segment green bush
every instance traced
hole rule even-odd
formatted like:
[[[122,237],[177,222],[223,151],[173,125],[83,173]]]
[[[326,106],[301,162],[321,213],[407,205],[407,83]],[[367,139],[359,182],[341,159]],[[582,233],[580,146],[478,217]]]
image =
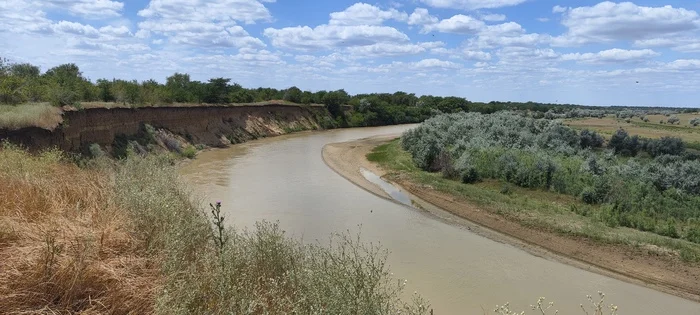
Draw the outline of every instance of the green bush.
[[[196,158],[195,157],[197,153],[197,149],[193,146],[190,145],[182,149],[181,154],[183,157],[190,159]]]

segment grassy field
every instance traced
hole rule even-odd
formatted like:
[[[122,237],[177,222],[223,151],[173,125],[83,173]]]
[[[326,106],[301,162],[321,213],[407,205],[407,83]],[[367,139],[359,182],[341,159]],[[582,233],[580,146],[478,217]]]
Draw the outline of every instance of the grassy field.
[[[32,103],[34,104],[12,105],[0,105],[0,129],[5,129],[14,130],[29,127],[38,127],[48,129],[52,129],[62,122],[61,111],[59,108],[48,105],[48,103]]]
[[[608,116],[602,119],[596,118],[566,119],[564,123],[574,128],[581,129],[585,128],[597,131],[603,134],[608,138],[617,130],[621,128],[625,129],[630,135],[637,135],[648,138],[675,137],[679,137],[685,141],[691,148],[700,149],[700,127],[693,127],[689,125],[689,120],[700,116],[700,114],[680,114],[676,116],[680,119],[680,125],[660,124],[659,121],[663,119],[665,121],[668,117],[661,115],[652,115],[648,116],[650,122],[645,122],[638,118],[632,118],[629,123],[622,119],[618,119],[613,116]]]
[[[642,248],[655,255],[670,255],[678,257],[687,262],[693,263],[700,262],[700,245],[655,234],[622,227],[610,227],[601,222],[598,211],[600,206],[585,204],[575,197],[546,191],[523,188],[493,180],[487,180],[474,184],[464,184],[460,182],[443,178],[440,173],[425,172],[416,167],[409,153],[400,148],[400,140],[394,140],[388,144],[380,146],[367,156],[368,160],[378,163],[389,172],[388,179],[408,178],[411,182],[423,185],[428,185],[439,191],[468,201],[481,208],[514,220],[524,225],[567,235],[582,237],[606,243],[621,244]]]

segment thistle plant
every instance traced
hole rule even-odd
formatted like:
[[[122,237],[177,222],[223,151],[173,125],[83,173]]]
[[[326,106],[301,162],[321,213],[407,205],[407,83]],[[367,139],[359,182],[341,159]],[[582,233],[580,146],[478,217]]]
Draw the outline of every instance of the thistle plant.
[[[221,213],[221,201],[217,201],[214,205],[210,203],[211,212],[213,217],[214,228],[213,233],[215,244],[218,248],[219,252],[223,252],[224,248],[227,238],[225,232],[224,220],[225,218]]]

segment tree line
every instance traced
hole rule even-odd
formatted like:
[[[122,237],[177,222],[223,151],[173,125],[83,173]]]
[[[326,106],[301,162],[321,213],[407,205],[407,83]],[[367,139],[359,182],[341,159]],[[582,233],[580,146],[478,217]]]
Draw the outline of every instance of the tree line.
[[[104,78],[93,81],[83,75],[78,66],[72,63],[56,66],[42,73],[38,66],[28,63],[13,63],[0,57],[0,104],[19,104],[31,102],[47,102],[55,106],[73,106],[80,109],[82,102],[111,102],[133,107],[167,105],[176,103],[201,104],[251,103],[278,100],[301,104],[323,104],[336,119],[336,126],[372,126],[420,122],[439,113],[474,112],[485,114],[506,110],[529,111],[546,118],[596,116],[619,112],[623,108],[582,106],[571,104],[554,104],[530,102],[474,102],[462,97],[451,96],[447,97],[427,95],[420,96],[404,92],[363,94],[351,95],[342,89],[334,91],[304,91],[295,86],[284,89],[266,88],[246,88],[228,78],[220,77],[212,78],[204,82],[192,79],[188,73],[176,73],[167,77],[163,84],[153,79],[142,81]]]

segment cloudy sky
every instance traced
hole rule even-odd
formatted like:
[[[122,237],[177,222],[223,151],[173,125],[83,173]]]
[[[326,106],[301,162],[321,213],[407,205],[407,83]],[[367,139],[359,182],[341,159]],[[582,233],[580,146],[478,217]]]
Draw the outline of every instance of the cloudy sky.
[[[633,105],[700,106],[700,0],[637,0],[633,2],[607,2],[580,0],[384,0],[362,2],[338,0],[1,0],[0,9],[0,55],[17,62],[30,62],[41,66],[43,70],[62,63],[75,62],[89,78],[155,79],[162,82],[173,72],[188,72],[194,79],[203,80],[213,77],[228,77],[246,87],[266,86],[284,88],[294,85],[309,90],[344,88],[350,93],[407,91],[418,94],[455,95],[478,101],[497,100],[559,102],[599,105]]]

